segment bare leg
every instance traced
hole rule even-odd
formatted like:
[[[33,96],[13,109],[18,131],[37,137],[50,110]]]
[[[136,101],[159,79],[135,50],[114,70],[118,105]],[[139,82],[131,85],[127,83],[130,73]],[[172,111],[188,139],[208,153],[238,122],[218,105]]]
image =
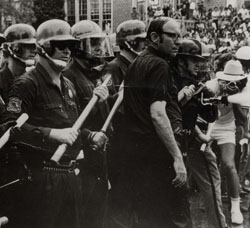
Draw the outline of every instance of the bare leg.
[[[220,145],[221,155],[222,164],[225,171],[228,184],[228,192],[230,197],[234,198],[238,198],[239,196],[239,189],[240,185],[239,183],[239,179],[236,168],[234,160],[235,152],[235,145],[232,143],[227,143]]]
[[[235,145],[232,143],[226,143],[221,145],[220,146],[221,152],[221,156],[222,164],[225,170],[227,180],[229,197],[230,195],[231,199],[231,217],[232,223],[241,224],[243,223],[243,217],[240,211],[240,193],[239,195],[240,190],[239,177],[236,169],[234,160],[235,152]]]

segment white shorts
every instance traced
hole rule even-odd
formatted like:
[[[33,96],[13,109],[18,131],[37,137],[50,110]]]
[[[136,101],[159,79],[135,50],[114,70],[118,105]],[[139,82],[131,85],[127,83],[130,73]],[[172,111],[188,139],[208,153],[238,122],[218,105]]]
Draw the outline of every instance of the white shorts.
[[[215,123],[211,136],[214,140],[216,140],[218,145],[224,144],[227,143],[231,143],[236,144],[236,138],[235,134],[236,130],[235,122],[233,121],[228,123],[222,124]]]

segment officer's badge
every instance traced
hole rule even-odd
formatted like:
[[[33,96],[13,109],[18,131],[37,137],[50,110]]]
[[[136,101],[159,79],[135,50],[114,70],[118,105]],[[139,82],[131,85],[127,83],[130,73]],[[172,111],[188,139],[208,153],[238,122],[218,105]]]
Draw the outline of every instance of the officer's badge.
[[[73,98],[73,93],[71,89],[68,89],[68,94],[71,99]]]
[[[9,100],[7,107],[7,111],[10,112],[19,113],[21,112],[21,108],[22,100],[17,97],[11,97]]]

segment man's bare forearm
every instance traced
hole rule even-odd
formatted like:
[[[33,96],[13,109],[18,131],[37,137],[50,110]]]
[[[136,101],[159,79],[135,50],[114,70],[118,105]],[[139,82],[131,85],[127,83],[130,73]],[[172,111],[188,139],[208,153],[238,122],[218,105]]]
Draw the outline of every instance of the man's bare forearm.
[[[181,158],[182,158],[182,155],[179,149],[174,136],[170,122],[165,110],[165,107],[166,103],[157,101],[152,104],[150,108],[151,112],[151,116],[153,123],[154,126],[159,137],[162,141],[166,148],[172,156],[174,159]]]

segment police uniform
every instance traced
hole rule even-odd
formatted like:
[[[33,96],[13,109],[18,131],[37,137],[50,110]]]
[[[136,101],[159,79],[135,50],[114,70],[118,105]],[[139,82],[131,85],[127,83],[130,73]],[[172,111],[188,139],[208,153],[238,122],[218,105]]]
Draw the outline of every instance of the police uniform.
[[[181,150],[187,154],[187,165],[200,189],[205,202],[207,216],[208,218],[208,224],[211,228],[219,227],[217,228],[226,227],[226,223],[221,200],[220,181],[220,176],[215,155],[209,146],[207,146],[205,152],[201,154],[200,150],[201,142],[196,139],[194,130],[196,125],[198,125],[198,117],[202,119],[201,130],[206,130],[208,122],[215,122],[217,115],[217,107],[209,105],[205,106],[200,103],[201,93],[198,93],[185,103],[180,101],[183,122],[182,123],[183,128],[182,132],[183,141]],[[178,67],[174,72],[174,82],[178,90],[181,91],[186,86],[194,85],[198,87],[199,79],[189,73],[186,68],[179,72]],[[183,54],[185,58],[197,58],[197,62],[202,57],[198,54],[199,52],[198,48],[195,47],[191,40],[182,42],[179,48],[179,55]],[[204,89],[203,90],[204,97],[208,97],[214,95]]]
[[[11,72],[8,67],[8,65],[6,65],[2,68],[4,69],[1,69],[0,74],[0,94],[6,104],[7,100],[8,92],[12,84],[15,79],[14,75]]]
[[[207,130],[207,123],[215,121],[217,111],[216,107],[210,106],[204,106],[200,104],[199,99],[200,94],[195,96],[186,104],[182,107],[182,111],[183,127],[184,131],[183,134],[184,140],[182,144],[183,150],[187,155],[188,166],[193,175],[194,179],[198,185],[205,202],[207,216],[208,218],[208,223],[209,227],[219,227],[217,228],[227,227],[222,205],[220,185],[221,181],[220,174],[217,165],[217,160],[210,146],[207,146],[204,153],[200,152],[201,142],[196,139],[194,134],[194,129],[197,122],[198,117],[202,117],[202,123],[200,129],[204,131]],[[188,86],[193,83],[186,78],[186,79],[178,72],[175,76],[175,82],[179,91],[185,86]]]
[[[4,117],[5,121],[14,120],[22,113],[28,113],[29,119],[22,129],[20,135],[17,140],[20,141],[6,149],[4,162],[8,164],[5,171],[7,176],[11,173],[13,176],[13,166],[15,169],[17,163],[24,167],[29,176],[32,180],[17,186],[19,191],[15,191],[16,186],[8,187],[2,190],[5,194],[0,195],[6,197],[1,200],[15,198],[11,209],[8,204],[7,209],[11,210],[4,213],[10,220],[9,225],[12,227],[53,227],[79,227],[81,194],[80,178],[76,174],[76,157],[80,151],[81,145],[80,139],[75,143],[61,160],[61,165],[53,165],[48,162],[58,145],[58,143],[51,141],[48,137],[52,128],[67,128],[72,126],[78,116],[75,90],[72,84],[68,79],[61,77],[61,90],[52,82],[51,78],[45,68],[38,63],[33,70],[25,74],[16,80],[9,94],[9,100]],[[10,187],[15,192],[11,195]]]
[[[113,83],[116,88],[116,93],[119,89],[119,87],[123,80],[126,73],[127,69],[131,63],[131,61],[125,57],[121,55],[120,55],[113,60],[107,64],[106,71],[110,73],[112,76]]]
[[[82,195],[83,199],[82,204],[82,226],[91,228],[100,227],[103,225],[107,204],[106,202],[108,194],[108,185],[105,167],[103,167],[106,158],[101,155],[102,152],[94,151],[91,147],[89,140],[85,140],[84,147],[84,159],[81,163],[82,190]],[[94,88],[96,87],[98,82],[102,82],[100,78],[101,73],[91,67],[87,60],[79,59],[73,57],[71,61],[62,73],[66,77],[74,84],[79,101],[80,110],[84,109],[92,97]],[[100,106],[94,108],[83,126],[90,131],[100,131],[101,128],[108,114],[109,110],[106,101],[101,104],[97,104]]]

